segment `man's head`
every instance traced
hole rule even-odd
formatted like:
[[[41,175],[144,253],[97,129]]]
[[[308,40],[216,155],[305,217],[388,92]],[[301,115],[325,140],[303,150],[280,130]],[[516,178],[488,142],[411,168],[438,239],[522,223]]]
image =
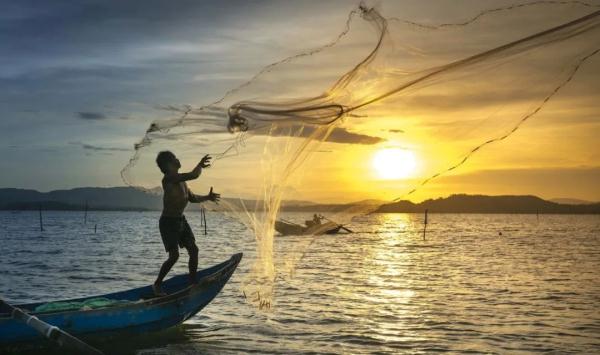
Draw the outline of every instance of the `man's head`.
[[[165,174],[175,172],[177,172],[181,166],[180,162],[177,158],[172,152],[168,151],[162,151],[157,154],[156,162],[160,170]]]

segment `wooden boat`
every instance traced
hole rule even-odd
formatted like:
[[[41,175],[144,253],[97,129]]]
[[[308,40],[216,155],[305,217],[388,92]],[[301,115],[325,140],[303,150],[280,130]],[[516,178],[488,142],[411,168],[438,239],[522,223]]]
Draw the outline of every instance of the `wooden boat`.
[[[230,278],[241,260],[243,254],[239,253],[232,256],[229,260],[198,272],[198,284],[189,286],[188,274],[178,275],[163,282],[163,289],[169,295],[161,297],[153,297],[151,286],[147,286],[129,290],[93,297],[124,301],[114,306],[103,308],[54,312],[36,313],[35,308],[46,303],[19,304],[15,306],[75,336],[98,335],[119,335],[133,333],[140,333],[165,329],[181,323],[193,316],[214,299]],[[44,339],[40,334],[26,325],[11,318],[9,314],[0,313],[0,347]],[[82,302],[92,297],[86,297],[63,302]]]
[[[277,220],[274,226],[275,230],[282,235],[313,235],[330,234],[334,234],[338,233],[343,226],[332,222],[328,222],[308,227],[281,220]]]

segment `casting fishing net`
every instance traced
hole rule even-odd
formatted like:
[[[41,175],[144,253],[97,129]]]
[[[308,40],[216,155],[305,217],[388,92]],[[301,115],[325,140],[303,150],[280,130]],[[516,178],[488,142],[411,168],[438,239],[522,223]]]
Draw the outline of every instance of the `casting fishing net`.
[[[249,227],[256,239],[257,259],[252,272],[244,278],[243,289],[249,300],[260,306],[272,302],[274,281],[278,276],[290,274],[295,265],[310,248],[310,244],[274,256],[274,225],[283,202],[293,200],[308,200],[320,203],[342,198],[347,202],[376,187],[387,199],[417,197],[439,177],[470,166],[470,160],[475,154],[485,160],[485,148],[492,144],[510,144],[510,136],[529,120],[554,107],[569,107],[569,96],[561,96],[561,90],[577,77],[577,70],[593,59],[600,47],[600,15],[598,4],[573,1],[536,1],[466,14],[462,21],[443,23],[419,23],[403,18],[401,8],[389,13],[363,3],[350,13],[344,28],[318,48],[310,48],[268,66],[240,86],[233,88],[213,103],[163,107],[172,117],[152,123],[122,174],[126,184],[152,190],[162,178],[153,161],[157,152],[166,149],[174,151],[183,163],[195,164],[206,152],[216,157],[213,170],[201,178],[203,187],[211,185],[225,197],[220,207],[232,213]],[[416,163],[411,170],[397,179],[383,180],[373,174],[368,162],[374,151],[385,148],[402,151]],[[371,211],[378,206],[365,202],[336,208],[336,219],[341,222],[357,214]]]

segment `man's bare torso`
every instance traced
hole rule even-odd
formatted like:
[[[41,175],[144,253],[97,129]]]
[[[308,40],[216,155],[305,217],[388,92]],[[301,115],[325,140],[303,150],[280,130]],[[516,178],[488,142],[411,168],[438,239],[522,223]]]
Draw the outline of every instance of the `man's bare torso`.
[[[162,184],[163,190],[163,209],[162,216],[169,217],[181,217],[188,203],[189,195],[189,191],[187,186],[185,182],[169,183],[163,178]]]

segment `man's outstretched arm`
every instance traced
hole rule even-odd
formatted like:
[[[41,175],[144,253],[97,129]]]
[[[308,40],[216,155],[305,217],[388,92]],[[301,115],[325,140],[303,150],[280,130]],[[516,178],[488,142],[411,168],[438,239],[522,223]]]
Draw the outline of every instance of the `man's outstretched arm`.
[[[207,153],[196,166],[193,170],[187,173],[182,173],[170,174],[165,177],[166,181],[170,183],[175,183],[192,180],[197,179],[201,173],[203,168],[207,168],[211,166],[210,164],[211,157]]]
[[[220,198],[220,194],[216,193],[213,192],[213,188],[211,187],[208,195],[205,196],[195,195],[192,191],[188,189],[188,201],[192,203],[200,203],[205,201],[209,201],[218,202]]]

